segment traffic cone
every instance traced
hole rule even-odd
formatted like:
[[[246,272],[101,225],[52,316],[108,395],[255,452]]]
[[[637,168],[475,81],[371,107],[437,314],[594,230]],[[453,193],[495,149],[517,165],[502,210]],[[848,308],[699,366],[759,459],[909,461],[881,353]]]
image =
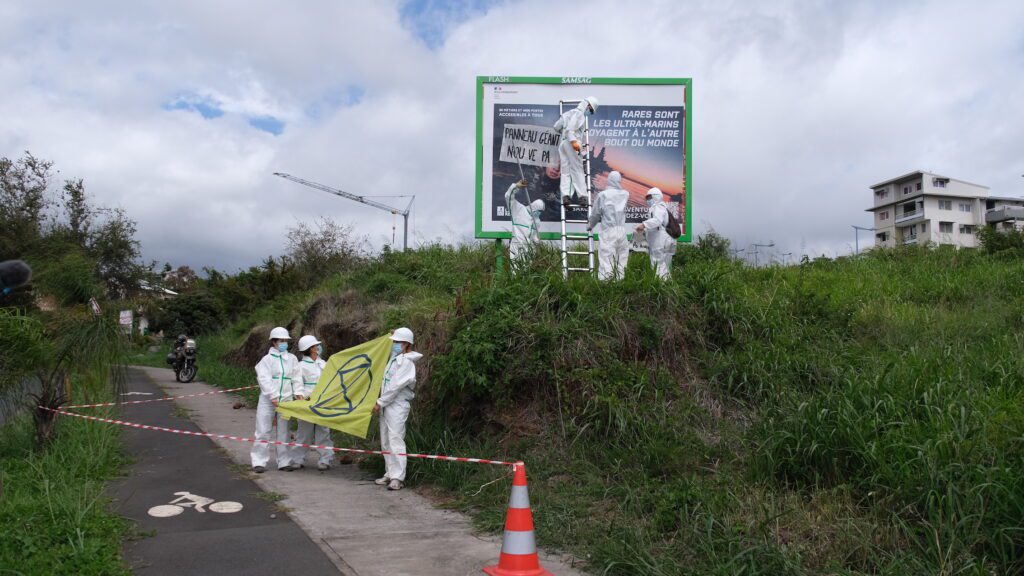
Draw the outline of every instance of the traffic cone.
[[[535,540],[533,519],[530,507],[524,462],[519,462],[514,465],[514,478],[509,502],[502,547],[498,565],[483,568],[484,572],[491,576],[553,576],[540,566]]]

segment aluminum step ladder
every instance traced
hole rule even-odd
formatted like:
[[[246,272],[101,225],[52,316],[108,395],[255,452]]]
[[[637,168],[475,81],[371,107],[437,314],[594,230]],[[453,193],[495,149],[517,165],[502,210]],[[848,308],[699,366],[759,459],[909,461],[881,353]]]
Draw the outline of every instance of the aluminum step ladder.
[[[560,195],[557,200],[560,208],[561,232],[561,250],[563,274],[566,279],[572,273],[584,272],[593,275],[595,267],[595,251],[594,236],[592,232],[586,229],[589,215],[593,205],[591,192],[592,186],[590,169],[589,118],[584,116],[583,141],[581,153],[585,179],[586,191],[573,190],[580,197],[586,197],[588,201],[587,215],[583,219],[567,218],[567,212]],[[560,116],[568,108],[575,108],[582,101],[578,100],[559,100]],[[587,251],[574,249],[585,240]],[[569,224],[578,228],[570,230]],[[578,227],[582,224],[582,232]]]

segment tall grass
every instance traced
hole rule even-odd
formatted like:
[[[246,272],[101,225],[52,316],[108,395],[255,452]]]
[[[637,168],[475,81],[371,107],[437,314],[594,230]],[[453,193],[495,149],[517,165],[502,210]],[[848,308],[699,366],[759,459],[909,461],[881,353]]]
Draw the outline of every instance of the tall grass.
[[[679,252],[672,282],[654,279],[640,255],[634,255],[624,281],[604,284],[588,278],[561,279],[556,253],[542,249],[534,264],[513,275],[496,275],[491,245],[390,253],[328,282],[314,295],[270,303],[209,343],[221,353],[237,345],[253,322],[281,324],[298,317],[317,293],[356,290],[359,305],[379,310],[381,326],[411,325],[425,354],[408,436],[411,451],[527,460],[539,541],[575,553],[596,574],[1024,574],[1024,448],[1024,262],[974,251],[900,250],[780,268],[750,269],[701,247]],[[451,505],[470,511],[482,529],[500,531],[508,489],[496,468],[413,462],[409,481],[442,487]],[[250,380],[249,372],[220,366],[217,358],[203,355],[203,376],[228,385]]]

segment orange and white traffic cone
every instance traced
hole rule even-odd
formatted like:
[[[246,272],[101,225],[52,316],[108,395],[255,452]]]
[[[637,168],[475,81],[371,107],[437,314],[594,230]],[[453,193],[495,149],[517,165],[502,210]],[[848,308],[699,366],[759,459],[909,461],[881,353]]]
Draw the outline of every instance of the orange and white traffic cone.
[[[491,576],[553,576],[540,566],[535,540],[533,519],[530,507],[524,462],[519,462],[514,465],[514,478],[508,508],[501,552],[498,565],[484,568],[484,572]]]

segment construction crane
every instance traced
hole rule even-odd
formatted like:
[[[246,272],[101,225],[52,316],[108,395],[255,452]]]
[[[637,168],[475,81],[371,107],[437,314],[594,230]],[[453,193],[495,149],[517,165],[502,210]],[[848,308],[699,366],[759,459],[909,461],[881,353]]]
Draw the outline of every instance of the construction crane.
[[[408,219],[411,207],[416,197],[412,196],[410,201],[404,210],[370,199],[367,197],[354,194],[338,189],[332,188],[325,185],[310,181],[285,173],[275,172],[274,175],[306,186],[326,192],[367,205],[389,212],[394,215],[401,215],[403,218],[403,251],[407,250],[408,224]]]

